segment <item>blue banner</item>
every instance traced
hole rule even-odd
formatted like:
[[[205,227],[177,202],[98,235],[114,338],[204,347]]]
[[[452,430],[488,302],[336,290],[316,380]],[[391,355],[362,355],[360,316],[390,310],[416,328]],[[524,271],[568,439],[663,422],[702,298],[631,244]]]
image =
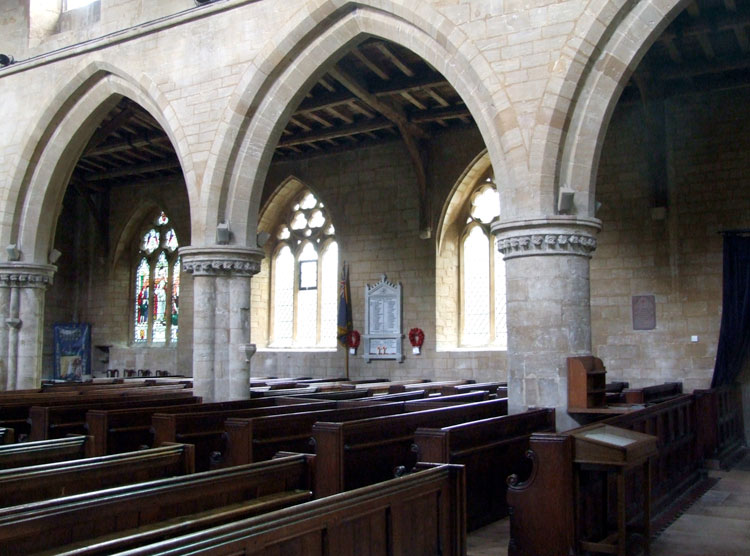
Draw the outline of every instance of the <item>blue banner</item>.
[[[53,325],[54,341],[54,379],[75,382],[92,381],[91,368],[91,325],[78,323],[57,323]]]

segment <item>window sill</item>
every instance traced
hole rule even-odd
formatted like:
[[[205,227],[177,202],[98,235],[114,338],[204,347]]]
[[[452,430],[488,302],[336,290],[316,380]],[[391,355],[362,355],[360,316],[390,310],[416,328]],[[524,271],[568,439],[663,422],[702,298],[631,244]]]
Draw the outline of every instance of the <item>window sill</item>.
[[[475,347],[450,347],[436,348],[436,352],[441,353],[446,353],[455,352],[459,353],[474,352],[494,352],[507,353],[507,348],[503,348],[490,346],[479,346]]]
[[[257,348],[257,353],[296,353],[294,352],[303,353],[335,353],[338,349],[334,347],[267,347],[261,348]]]

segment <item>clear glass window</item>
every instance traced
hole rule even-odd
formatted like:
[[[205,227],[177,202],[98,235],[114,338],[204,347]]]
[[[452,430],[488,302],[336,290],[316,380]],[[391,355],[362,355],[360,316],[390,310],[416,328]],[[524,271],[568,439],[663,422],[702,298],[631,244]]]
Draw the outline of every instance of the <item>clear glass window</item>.
[[[272,260],[271,271],[271,304],[272,309],[270,326],[272,347],[334,347],[336,343],[336,325],[338,250],[334,237],[334,229],[327,211],[324,206],[312,192],[305,190],[297,196],[286,211],[282,221],[276,225],[276,245],[271,247],[276,253]]]

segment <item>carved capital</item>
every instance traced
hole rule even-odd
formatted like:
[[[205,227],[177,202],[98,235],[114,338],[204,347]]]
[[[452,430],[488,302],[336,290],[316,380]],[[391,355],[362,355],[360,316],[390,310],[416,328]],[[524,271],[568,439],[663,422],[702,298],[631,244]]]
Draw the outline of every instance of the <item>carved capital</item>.
[[[53,265],[43,265],[15,262],[9,262],[7,263],[0,263],[0,286],[11,287],[45,288],[53,283],[54,274],[57,268]]]
[[[572,217],[554,217],[552,218],[534,219],[495,223],[492,227],[492,232],[497,236],[497,247],[506,260],[517,257],[555,255],[582,256],[590,258],[597,245],[596,233],[601,229],[601,222],[596,219],[587,219]]]
[[[263,251],[259,249],[243,248],[224,246],[217,246],[204,248],[189,247],[181,249],[180,254],[185,272],[198,276],[252,276],[260,272],[260,262],[263,257]]]

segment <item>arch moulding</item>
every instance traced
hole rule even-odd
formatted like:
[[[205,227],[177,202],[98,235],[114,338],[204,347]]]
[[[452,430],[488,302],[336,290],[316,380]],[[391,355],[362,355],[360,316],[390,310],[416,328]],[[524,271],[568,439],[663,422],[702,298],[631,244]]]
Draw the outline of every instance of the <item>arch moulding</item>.
[[[568,105],[569,115],[568,125],[564,128],[559,149],[559,171],[556,187],[568,187],[584,195],[585,216],[593,216],[595,209],[595,189],[598,167],[602,146],[612,114],[622,91],[640,61],[667,25],[689,4],[691,0],[646,0],[629,5],[633,8],[610,21],[610,25],[600,36],[598,47],[594,49],[595,57],[588,60],[586,71],[581,72],[575,95]],[[588,59],[591,46],[589,42],[576,53],[575,58]],[[558,143],[549,139],[548,148],[552,149]]]
[[[138,81],[108,64],[96,63],[89,65],[60,89],[43,113],[37,128],[43,130],[30,138],[24,151],[32,162],[27,166],[19,168],[12,183],[9,204],[15,207],[6,242],[17,243],[22,253],[22,260],[44,264],[54,243],[54,235],[63,197],[73,170],[89,139],[101,121],[122,97],[127,97],[149,112],[160,124],[169,138],[181,164],[185,178],[189,202],[192,209],[197,197],[190,158],[183,155],[180,145],[184,143],[177,118],[155,85],[145,78]],[[41,218],[46,214],[54,218]]]
[[[517,147],[518,123],[514,116],[509,120],[513,122],[511,129],[497,129],[500,112],[507,123],[510,104],[485,59],[463,33],[430,7],[423,5],[412,10],[404,2],[379,2],[387,5],[393,13],[358,3],[347,3],[338,9],[332,1],[325,5],[332,13],[322,15],[314,25],[308,21],[292,22],[282,36],[294,37],[294,45],[281,41],[288,55],[284,58],[276,52],[269,54],[264,62],[255,65],[238,87],[217,135],[205,175],[207,182],[218,186],[205,189],[201,204],[205,209],[204,237],[193,236],[194,243],[214,243],[213,232],[218,222],[229,221],[236,244],[254,247],[261,193],[275,146],[290,115],[309,88],[347,49],[371,36],[379,37],[405,46],[426,60],[445,76],[465,102],[478,126],[499,179],[509,184],[522,182],[516,174],[527,169],[514,171],[506,162],[509,152]],[[479,75],[492,76],[489,85]],[[429,18],[420,12],[428,10]]]

